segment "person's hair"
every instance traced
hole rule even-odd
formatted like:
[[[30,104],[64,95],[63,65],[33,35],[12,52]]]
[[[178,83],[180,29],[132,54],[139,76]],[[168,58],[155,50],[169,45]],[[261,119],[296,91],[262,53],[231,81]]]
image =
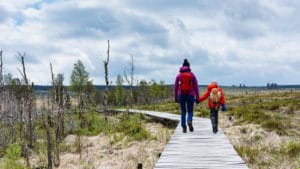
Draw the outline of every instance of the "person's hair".
[[[190,67],[190,65],[187,59],[186,60],[185,58],[182,66],[186,66]]]
[[[217,81],[216,80],[212,80],[211,84],[217,84]]]

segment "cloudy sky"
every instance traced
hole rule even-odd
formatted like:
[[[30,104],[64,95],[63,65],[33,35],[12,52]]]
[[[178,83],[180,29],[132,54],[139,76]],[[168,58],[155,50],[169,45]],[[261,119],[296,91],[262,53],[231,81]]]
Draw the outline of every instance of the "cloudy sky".
[[[4,74],[11,73],[16,77],[20,77],[18,70],[22,67],[18,59],[18,52],[26,54],[25,59],[29,78],[36,84],[49,85],[51,80],[49,62],[53,64],[54,74],[63,73],[65,77],[65,84],[70,84],[70,76],[75,62],[79,59],[83,62],[94,84],[104,84],[104,73],[103,62],[106,58],[107,40],[110,40],[109,78],[114,83],[118,74],[123,75],[124,71],[128,70],[131,56],[133,56],[135,65],[135,75],[138,80],[157,81],[163,80],[167,84],[172,84],[185,57],[190,61],[192,71],[196,74],[199,84],[206,84],[213,80],[218,80],[221,85],[239,85],[240,83],[248,85],[265,85],[269,82],[281,84],[300,84],[300,0],[294,0],[177,0],[39,0],[0,0],[0,48],[3,52]]]

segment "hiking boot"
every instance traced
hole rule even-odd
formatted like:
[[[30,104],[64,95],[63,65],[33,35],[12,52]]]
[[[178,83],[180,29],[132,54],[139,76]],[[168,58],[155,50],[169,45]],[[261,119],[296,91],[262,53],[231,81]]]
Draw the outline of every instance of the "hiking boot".
[[[217,125],[213,125],[213,132],[215,135],[218,131],[218,129]]]
[[[188,123],[190,133],[191,132],[195,131],[194,130],[193,126],[191,121],[189,122]]]
[[[183,128],[183,133],[187,133],[187,127],[185,125]]]

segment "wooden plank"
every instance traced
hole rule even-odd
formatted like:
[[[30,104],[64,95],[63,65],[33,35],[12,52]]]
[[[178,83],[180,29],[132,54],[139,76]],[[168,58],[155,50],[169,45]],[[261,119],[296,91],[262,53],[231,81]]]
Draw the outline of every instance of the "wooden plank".
[[[246,169],[248,168],[245,163],[238,154],[224,134],[220,128],[219,131],[216,135],[212,131],[211,124],[209,119],[193,117],[194,132],[183,133],[180,124],[176,127],[175,131],[156,164],[155,169],[178,169],[187,168],[210,169]],[[141,113],[161,118],[179,121],[180,119],[180,115],[150,111],[134,110],[130,110],[130,112],[135,113]]]

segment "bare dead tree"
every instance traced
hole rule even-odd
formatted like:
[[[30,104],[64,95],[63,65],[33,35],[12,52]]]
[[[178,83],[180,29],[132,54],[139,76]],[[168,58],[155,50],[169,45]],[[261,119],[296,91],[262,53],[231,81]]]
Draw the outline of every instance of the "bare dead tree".
[[[19,52],[20,61],[22,65],[22,71],[21,71],[18,69],[23,78],[24,82],[24,95],[23,97],[25,105],[25,112],[27,108],[28,113],[27,122],[27,131],[24,132],[28,133],[29,131],[29,134],[25,134],[25,136],[28,135],[30,135],[26,137],[28,142],[28,146],[26,143],[25,146],[31,148],[33,147],[33,133],[32,116],[32,111],[33,93],[33,82],[32,85],[29,85],[29,81],[27,77],[24,57],[25,57],[25,53],[22,54]]]
[[[66,94],[66,95],[64,99],[64,107],[66,108],[67,116],[67,124],[69,125],[65,126],[68,128],[65,130],[70,131],[72,132],[73,131],[75,127],[74,124],[74,120],[72,116],[72,112],[71,109],[72,107],[70,95],[67,91]]]
[[[5,107],[4,94],[4,87],[3,72],[3,68],[2,55],[2,51],[0,51],[0,120],[3,115],[5,111]]]
[[[62,74],[58,74],[55,81],[56,85],[56,92],[57,102],[59,109],[58,119],[59,125],[59,138],[60,142],[62,141],[65,134],[65,127],[64,122],[65,116],[64,99],[64,91],[63,80],[63,76]]]
[[[34,124],[32,116],[33,112],[33,97],[32,92],[34,91],[32,91],[34,87],[34,83],[32,82],[31,88],[28,87],[28,98],[29,96],[28,105],[28,121],[29,137],[29,148],[32,148],[33,147],[34,131]]]
[[[3,109],[3,105],[1,104],[4,104],[3,97],[4,91],[4,87],[3,72],[3,68],[2,55],[2,51],[0,51],[0,112],[2,115]]]
[[[129,104],[130,108],[132,108],[133,102],[133,93],[134,77],[134,70],[135,72],[134,59],[132,55],[131,56],[131,60],[129,64],[130,68],[129,69],[130,76],[129,78],[127,74],[125,70],[124,72],[124,75],[126,80],[130,87],[130,93]]]
[[[0,51],[0,82],[1,88],[4,84],[3,79],[3,64],[2,53],[4,52]]]
[[[24,123],[23,116],[25,109],[25,105],[26,107],[25,102],[24,95],[25,95],[27,94],[24,94],[28,92],[24,91],[24,88],[21,81],[20,80],[19,86],[21,90],[19,91],[21,92],[19,97],[20,103],[19,102],[20,108],[19,107],[20,117],[20,127],[19,131],[20,137],[21,142],[23,140],[23,136],[25,136],[25,131],[26,133],[25,129],[23,130]],[[24,58],[25,54],[26,53],[22,54],[19,52],[18,54],[20,58],[19,59],[19,60],[21,63],[23,67],[23,72],[22,72],[19,68],[18,70],[20,74],[21,74],[24,80],[26,85],[27,84],[29,83],[27,83],[26,82],[28,82],[27,79],[26,73],[24,74],[22,73],[25,72],[26,72],[25,69]]]
[[[109,39],[108,41],[107,56],[106,60],[103,61],[104,63],[105,78],[106,86],[104,96],[104,113],[106,113],[108,109],[108,97],[109,83],[108,74],[108,70],[109,56],[110,48]]]
[[[25,137],[24,132],[26,127],[24,127],[24,117],[23,115],[26,107],[25,105],[25,101],[24,97],[25,93],[25,89],[22,85],[21,80],[17,78],[12,79],[12,75],[8,75],[6,81],[5,79],[6,86],[4,94],[4,109],[3,109],[5,113],[4,117],[8,118],[5,120],[7,126],[10,126],[11,132],[11,137],[10,137],[13,141],[14,143],[18,137],[21,142],[23,142],[23,141]]]
[[[55,147],[54,152],[55,152],[54,155],[54,164],[55,168],[57,166],[58,168],[59,164],[59,148],[58,143],[59,145],[58,140],[58,132],[59,124],[57,124],[57,121],[53,123],[56,125],[54,125],[55,131],[55,140],[54,149]],[[54,114],[54,109],[56,92],[56,85],[54,79],[54,75],[52,65],[50,62],[50,67],[52,83],[52,98],[51,100],[52,114]],[[59,111],[56,113],[59,114]]]
[[[24,58],[26,54],[26,53],[21,54],[20,51],[18,54],[20,58],[20,61],[22,65],[22,70],[21,72],[18,68],[18,70],[22,76],[25,83],[25,85],[29,86],[27,85],[29,85],[28,79],[26,73],[25,63]]]
[[[28,139],[27,137],[28,142],[29,142],[27,147],[32,148],[33,146],[33,138],[34,140],[33,134],[34,128],[33,130],[32,115],[33,104],[32,106],[33,100],[33,82],[31,86],[29,83],[29,81],[27,77],[25,63],[24,56],[25,58],[25,53],[22,54],[19,52],[20,61],[22,65],[22,71],[21,71],[18,69],[23,78],[25,87],[24,101],[28,112],[28,123],[27,130],[29,130]]]
[[[0,132],[1,134],[1,140],[0,145],[1,147],[5,146],[10,143],[9,142],[11,138],[8,138],[11,136],[13,129],[12,125],[13,119],[12,119],[13,117],[9,111],[8,112],[8,107],[12,108],[11,104],[10,99],[4,96],[5,94],[4,88],[3,69],[2,51],[0,51],[0,118],[1,122],[4,122],[5,126],[4,125]]]
[[[44,110],[48,111],[47,112],[47,116],[45,122],[44,120],[44,125],[46,129],[46,133],[47,147],[47,158],[48,162],[47,169],[52,169],[52,142],[50,129],[51,117],[49,107],[50,107],[49,94],[48,97],[47,101],[48,105],[48,110],[46,110],[45,106],[43,103]]]
[[[108,72],[109,56],[110,48],[109,39],[108,41],[107,52],[107,56],[106,60],[103,61],[104,63],[105,78],[105,82],[106,86],[104,94],[104,115],[106,120],[108,121],[106,114],[108,110],[108,99],[109,85]],[[109,152],[112,153],[113,153],[112,146],[112,141],[110,141],[110,147]],[[111,135],[111,131],[109,129],[109,135]]]
[[[52,93],[53,91],[52,98],[52,105],[56,105],[54,106],[58,109],[56,115],[56,119],[54,129],[55,127],[55,142],[54,146],[55,146],[54,166],[57,167],[60,165],[60,146],[59,146],[63,139],[64,133],[64,117],[63,98],[63,92],[62,88],[63,84],[63,76],[60,74],[55,78],[53,71],[52,65],[50,62],[50,67],[52,80],[52,84],[53,88]]]

